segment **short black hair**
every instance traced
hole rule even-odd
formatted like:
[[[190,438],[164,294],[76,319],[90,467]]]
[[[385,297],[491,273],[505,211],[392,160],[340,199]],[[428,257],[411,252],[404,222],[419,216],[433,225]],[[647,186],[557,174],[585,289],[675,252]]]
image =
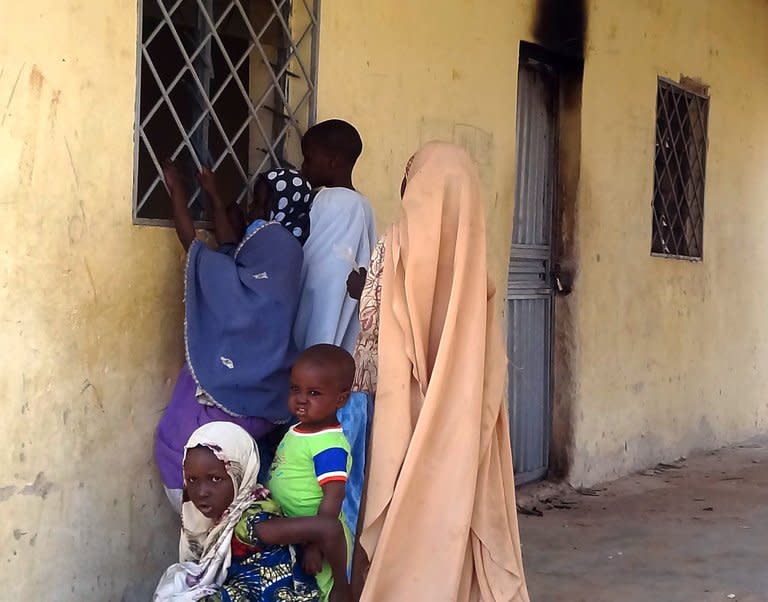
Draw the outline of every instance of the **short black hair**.
[[[305,362],[320,367],[327,369],[329,368],[335,371],[341,390],[346,391],[351,390],[356,370],[356,364],[351,354],[344,349],[335,345],[329,344],[318,344],[308,348],[300,354],[295,363]]]
[[[331,153],[339,155],[353,167],[362,152],[363,146],[362,139],[356,128],[346,121],[334,119],[324,121],[313,126],[305,133],[302,139],[302,144],[315,145]]]

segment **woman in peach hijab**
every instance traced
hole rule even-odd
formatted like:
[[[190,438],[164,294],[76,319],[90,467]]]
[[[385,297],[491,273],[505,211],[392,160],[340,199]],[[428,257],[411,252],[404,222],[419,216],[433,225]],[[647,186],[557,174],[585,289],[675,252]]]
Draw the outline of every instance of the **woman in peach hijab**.
[[[362,294],[361,313],[378,305],[376,316],[361,333],[357,359],[365,390],[376,393],[364,500],[358,529],[359,543],[370,561],[361,597],[364,602],[400,602],[406,600],[528,602],[518,532],[508,418],[504,396],[506,357],[495,315],[495,290],[487,275],[484,207],[476,168],[464,150],[448,143],[432,142],[420,149],[409,163],[404,180],[402,214],[379,245]]]

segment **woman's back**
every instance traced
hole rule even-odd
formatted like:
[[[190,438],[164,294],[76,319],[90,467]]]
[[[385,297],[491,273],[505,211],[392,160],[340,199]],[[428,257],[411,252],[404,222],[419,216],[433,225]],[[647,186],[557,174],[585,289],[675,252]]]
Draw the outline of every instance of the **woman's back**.
[[[467,602],[490,599],[527,602],[517,526],[508,421],[504,401],[505,358],[500,331],[495,322],[494,291],[487,277],[484,209],[477,172],[466,152],[451,144],[430,142],[415,155],[408,174],[400,219],[387,233],[382,271],[378,353],[378,380],[367,476],[365,515],[359,540],[372,561],[361,600],[375,602],[428,599]]]
[[[209,250],[202,242],[195,242],[190,248],[187,262],[185,299],[186,303],[185,336],[187,359],[195,380],[215,404],[236,415],[261,417],[275,423],[289,418],[284,398],[288,385],[289,370],[296,353],[291,334],[299,296],[299,282],[303,255],[300,243],[282,226],[274,222],[266,223],[246,237],[237,247],[224,252]]]

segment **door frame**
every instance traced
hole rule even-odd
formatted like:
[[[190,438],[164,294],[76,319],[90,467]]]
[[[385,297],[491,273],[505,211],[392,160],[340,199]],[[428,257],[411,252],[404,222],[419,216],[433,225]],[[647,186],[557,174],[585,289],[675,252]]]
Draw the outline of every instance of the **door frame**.
[[[579,334],[577,330],[576,307],[577,294],[571,296],[578,272],[577,237],[578,233],[576,215],[580,190],[582,94],[584,63],[583,57],[572,54],[559,54],[533,43],[521,41],[518,62],[518,71],[523,61],[535,61],[549,66],[556,75],[555,155],[553,169],[554,191],[550,229],[550,254],[554,289],[550,318],[550,361],[548,445],[549,454],[547,471],[541,478],[558,481],[567,479],[573,462],[575,400],[578,395],[575,361],[577,357]]]
[[[546,368],[547,380],[545,392],[547,406],[543,409],[542,432],[542,466],[521,473],[515,472],[515,484],[520,485],[537,481],[546,478],[549,471],[552,446],[552,433],[555,381],[555,360],[556,304],[555,283],[557,277],[555,267],[557,260],[559,236],[558,228],[559,200],[559,184],[560,76],[557,62],[553,60],[545,50],[531,44],[521,43],[517,69],[518,101],[521,82],[521,74],[525,68],[545,72],[551,80],[551,105],[547,111],[552,137],[551,147],[546,151],[551,154],[546,160],[549,164],[547,171],[550,203],[545,219],[548,239],[548,255],[545,259],[544,272],[544,279],[549,292],[546,298],[549,304],[546,320],[547,345]],[[519,165],[520,145],[520,107],[516,105],[515,131],[516,166]],[[509,273],[511,269],[514,242],[509,248],[508,269],[507,303],[515,298],[509,296]],[[519,188],[522,174],[516,167],[515,182],[515,204],[519,199]],[[517,218],[517,206],[512,218],[513,241]],[[509,337],[515,335],[508,326],[507,331]]]

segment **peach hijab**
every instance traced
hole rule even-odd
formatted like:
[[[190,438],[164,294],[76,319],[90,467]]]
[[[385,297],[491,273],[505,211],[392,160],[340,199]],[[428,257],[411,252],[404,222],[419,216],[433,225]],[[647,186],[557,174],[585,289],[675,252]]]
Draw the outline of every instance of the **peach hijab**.
[[[504,401],[506,358],[495,316],[494,289],[487,276],[484,208],[476,169],[466,152],[449,143],[431,142],[420,149],[409,166],[401,216],[386,234],[379,336],[379,374],[372,430],[364,521],[360,541],[371,562],[361,600],[368,602],[397,602],[414,600],[457,601],[528,601],[520,550],[508,418]]]

